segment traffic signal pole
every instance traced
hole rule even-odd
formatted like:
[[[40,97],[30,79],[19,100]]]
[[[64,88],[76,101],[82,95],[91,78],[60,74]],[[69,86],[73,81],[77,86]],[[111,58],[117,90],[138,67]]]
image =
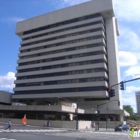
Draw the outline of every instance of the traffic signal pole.
[[[125,83],[137,80],[140,80],[140,76],[139,78],[137,78],[125,81],[122,81],[119,83],[112,85],[111,88],[112,90],[112,86],[113,87],[117,85],[120,85],[122,82],[124,84]]]
[[[112,85],[111,88],[112,90],[112,86],[113,87],[120,84],[121,83],[119,83]]]
[[[136,78],[131,80],[126,81],[122,81],[125,83],[137,80],[139,80],[140,78]]]

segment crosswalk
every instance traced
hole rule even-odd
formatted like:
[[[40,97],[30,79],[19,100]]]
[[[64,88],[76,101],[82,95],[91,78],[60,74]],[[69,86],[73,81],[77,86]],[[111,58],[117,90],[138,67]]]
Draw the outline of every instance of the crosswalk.
[[[4,138],[0,138],[0,140],[15,140],[17,139],[12,139]]]
[[[81,132],[87,132],[85,133],[89,132],[88,133],[101,134],[114,135],[128,135],[127,131],[126,133],[118,132],[120,133],[116,132],[99,132],[91,131],[87,131],[81,130]]]
[[[55,130],[41,129],[14,129],[8,130],[0,129],[0,133],[5,132],[65,132],[68,130]],[[1,140],[1,139],[0,138],[0,140]]]

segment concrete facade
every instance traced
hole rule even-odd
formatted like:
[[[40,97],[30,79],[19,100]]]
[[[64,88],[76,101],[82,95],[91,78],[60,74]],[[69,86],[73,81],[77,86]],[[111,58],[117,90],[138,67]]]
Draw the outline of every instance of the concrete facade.
[[[113,85],[120,82],[120,75],[118,61],[117,35],[119,35],[117,21],[114,14],[112,0],[92,0],[92,1],[81,4],[56,11],[22,21],[17,23],[16,34],[21,38],[19,58],[18,62],[14,92],[16,93],[11,97],[15,101],[26,99],[53,98],[65,97],[73,100],[78,103],[79,107],[85,109],[97,109],[97,105],[107,103],[99,107],[106,113],[110,110],[122,110],[122,100],[121,93],[117,87],[113,87],[115,90],[115,96],[109,100],[109,95],[106,89]],[[107,104],[108,100],[112,102],[108,103]],[[119,100],[120,105],[117,104]]]
[[[0,104],[12,104],[12,93],[10,93],[6,91],[1,91],[0,89]]]
[[[11,111],[36,111],[36,112],[41,111],[45,111],[43,112],[48,111],[63,112],[74,114],[75,114],[75,109],[74,107],[70,107],[61,105],[62,106],[58,105],[50,106],[44,105],[46,106],[42,105],[30,105],[26,106],[18,105],[15,106],[15,105],[10,106],[0,105],[0,111],[4,111],[2,110],[6,111],[10,110]],[[103,109],[100,109],[100,114],[105,114],[107,112],[109,114],[119,114],[117,115],[121,114],[125,116],[129,116],[129,115],[126,111],[122,110],[109,110],[107,111]],[[77,109],[77,113],[80,114],[95,114],[96,109],[91,109],[93,110],[89,109],[86,110],[82,109]]]

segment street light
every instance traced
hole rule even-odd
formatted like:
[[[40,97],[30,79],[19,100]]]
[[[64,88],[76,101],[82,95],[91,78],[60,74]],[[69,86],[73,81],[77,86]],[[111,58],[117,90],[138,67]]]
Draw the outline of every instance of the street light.
[[[95,111],[95,113],[97,116],[97,123],[98,121],[97,126],[98,126],[97,130],[99,130],[99,122],[100,112],[98,108],[98,104],[97,107],[97,111]]]

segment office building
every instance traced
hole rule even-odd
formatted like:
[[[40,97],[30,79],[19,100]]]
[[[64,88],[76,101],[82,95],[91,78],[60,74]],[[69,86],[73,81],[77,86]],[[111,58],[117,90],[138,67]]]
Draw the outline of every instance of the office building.
[[[16,29],[16,33],[21,39],[18,58],[19,57],[17,69],[14,93],[16,93],[12,96],[12,100],[21,102],[31,98],[31,102],[35,104],[39,99],[43,99],[47,102],[55,99],[58,100],[62,98],[78,103],[79,108],[88,109],[96,109],[98,105],[104,104],[100,108],[105,111],[110,110],[122,110],[121,94],[118,87],[113,85],[120,82],[118,60],[117,35],[119,35],[117,20],[114,13],[112,0],[93,0],[88,2],[66,8],[25,20],[17,23]],[[112,85],[115,90],[115,96],[110,99],[107,89],[111,87]]]
[[[8,92],[9,91],[0,90],[0,106],[1,104],[4,105],[11,105],[12,103],[12,99],[11,101],[12,97],[12,93]]]

